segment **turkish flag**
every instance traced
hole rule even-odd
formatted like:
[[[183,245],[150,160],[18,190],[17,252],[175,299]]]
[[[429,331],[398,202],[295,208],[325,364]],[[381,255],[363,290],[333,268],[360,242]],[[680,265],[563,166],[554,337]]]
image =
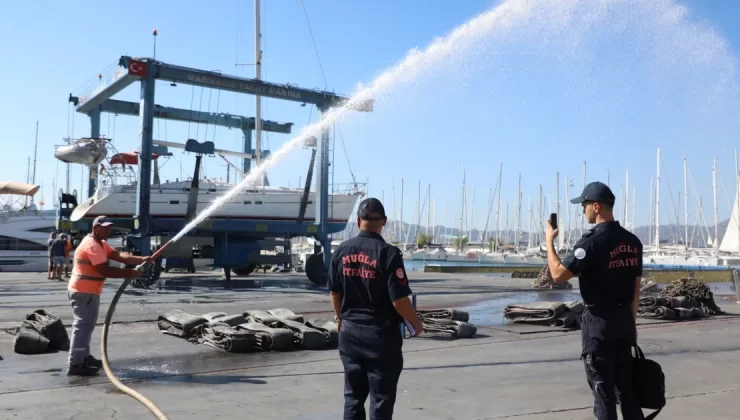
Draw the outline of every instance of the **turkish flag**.
[[[146,76],[146,63],[140,61],[134,60],[130,60],[128,68],[128,72],[130,75],[141,76]]]

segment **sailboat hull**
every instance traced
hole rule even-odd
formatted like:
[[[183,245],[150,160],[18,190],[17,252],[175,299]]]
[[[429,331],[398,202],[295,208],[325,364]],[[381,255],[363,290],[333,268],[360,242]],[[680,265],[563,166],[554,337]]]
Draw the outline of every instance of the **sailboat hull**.
[[[251,190],[238,194],[214,212],[210,219],[297,222],[303,190],[271,187],[263,189]],[[136,212],[136,191],[134,186],[118,186],[99,189],[94,196],[84,201],[74,209],[70,217],[73,222],[105,215],[111,218],[131,218]],[[152,186],[149,212],[153,218],[182,219],[186,216],[189,191],[185,184]],[[330,223],[339,223],[345,226],[353,212],[361,193],[331,195],[329,199],[328,219]],[[196,212],[201,212],[229,190],[226,185],[215,188],[204,187],[199,191]],[[312,191],[309,196],[304,219],[305,224],[315,222],[315,195]]]

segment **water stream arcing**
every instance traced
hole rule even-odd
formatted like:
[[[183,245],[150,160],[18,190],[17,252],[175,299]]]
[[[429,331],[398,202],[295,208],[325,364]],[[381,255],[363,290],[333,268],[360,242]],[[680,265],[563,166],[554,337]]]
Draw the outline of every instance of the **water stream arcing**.
[[[424,77],[430,77],[449,64],[470,61],[479,56],[485,56],[486,49],[523,37],[533,37],[542,45],[561,49],[564,55],[578,50],[581,44],[600,31],[625,32],[625,28],[647,34],[649,39],[641,41],[666,71],[675,71],[670,64],[678,61],[691,66],[699,64],[712,70],[716,91],[726,99],[725,91],[735,90],[736,67],[724,41],[711,30],[686,21],[687,9],[671,0],[584,0],[560,1],[509,0],[471,19],[458,27],[445,37],[439,38],[423,50],[412,49],[400,63],[381,74],[366,87],[361,87],[343,107],[331,109],[322,116],[322,120],[303,129],[299,135],[286,143],[250,172],[241,182],[202,211],[172,239],[177,241],[242,190],[257,182],[264,173],[311,136],[315,136],[342,118],[349,111],[358,108],[369,100],[377,100],[405,83],[411,83]]]

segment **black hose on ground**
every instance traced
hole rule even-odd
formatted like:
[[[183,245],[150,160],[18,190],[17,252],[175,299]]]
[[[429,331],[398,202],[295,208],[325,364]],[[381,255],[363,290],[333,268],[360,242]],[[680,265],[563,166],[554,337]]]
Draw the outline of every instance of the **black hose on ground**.
[[[131,279],[126,278],[117,291],[108,309],[102,331],[101,350],[101,356],[104,370],[106,375],[113,385],[121,391],[127,394],[137,400],[146,407],[160,420],[167,420],[166,415],[152,402],[144,396],[131,388],[123,384],[113,373],[108,360],[107,349],[107,342],[109,329],[116,306],[126,287],[131,283]]]

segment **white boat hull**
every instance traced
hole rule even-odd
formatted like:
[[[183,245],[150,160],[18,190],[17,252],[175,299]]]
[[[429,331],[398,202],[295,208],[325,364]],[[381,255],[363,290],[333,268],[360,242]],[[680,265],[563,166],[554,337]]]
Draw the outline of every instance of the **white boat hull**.
[[[263,190],[254,190],[238,194],[214,212],[210,219],[235,219],[277,221],[297,221],[303,190],[270,187]],[[73,222],[85,218],[93,218],[100,215],[105,215],[112,218],[131,218],[136,212],[136,189],[132,186],[118,186],[100,189],[94,196],[84,201],[74,209],[70,217]],[[189,192],[183,189],[190,185],[182,183],[178,186],[151,187],[150,212],[151,216],[161,218],[182,218],[186,216]],[[351,216],[361,193],[335,194],[329,197],[328,216],[329,222],[347,222]],[[216,189],[203,186],[199,191],[196,213],[203,211],[217,199],[228,191],[227,187],[220,186]],[[311,222],[315,220],[315,192],[310,192],[304,222]]]
[[[55,211],[0,212],[0,272],[46,272],[48,268],[48,253],[47,242],[50,234],[55,228]]]
[[[21,251],[0,251],[0,272],[48,272],[48,262],[49,260],[47,252]]]

